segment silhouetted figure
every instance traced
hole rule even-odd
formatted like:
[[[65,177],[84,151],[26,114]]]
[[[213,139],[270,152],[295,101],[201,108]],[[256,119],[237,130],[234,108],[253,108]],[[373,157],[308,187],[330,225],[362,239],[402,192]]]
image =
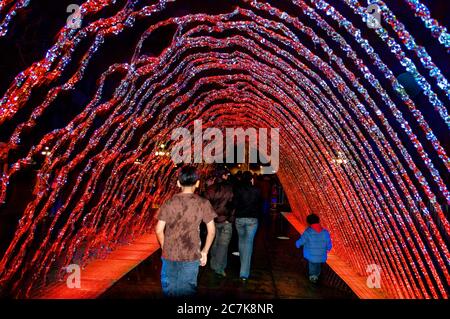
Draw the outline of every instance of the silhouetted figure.
[[[243,172],[240,170],[238,171],[237,171],[235,175],[234,174],[237,183],[239,183],[242,179]]]
[[[199,265],[204,266],[207,262],[207,256],[215,235],[214,219],[216,215],[209,201],[193,193],[199,186],[199,176],[196,169],[191,166],[186,166],[181,169],[177,184],[181,189],[181,193],[176,194],[162,205],[158,214],[158,222],[156,226],[156,234],[162,249],[162,259],[161,282],[163,294],[169,297],[191,296],[196,293]],[[207,232],[206,241],[203,250],[200,251],[200,238],[199,227],[202,221],[206,224]]]
[[[239,239],[239,250],[241,266],[240,269],[240,277],[243,281],[247,280],[250,274],[251,261],[253,249],[253,242],[258,226],[258,220],[261,216],[261,209],[262,199],[259,191],[253,184],[253,177],[251,173],[247,171],[242,174],[241,182],[235,189],[233,204],[235,208],[235,213],[236,219],[235,223]]]
[[[296,247],[299,248],[304,245],[303,251],[304,257],[308,262],[309,280],[314,283],[318,281],[321,271],[322,264],[326,262],[327,258],[327,254],[332,248],[330,233],[320,225],[320,219],[318,215],[314,214],[308,215],[306,220],[309,226],[296,242]]]
[[[264,175],[259,175],[255,180],[255,186],[260,190],[263,203],[263,211],[264,217],[268,215],[270,210],[272,185],[270,176]]]
[[[211,250],[210,266],[215,272],[217,274],[224,277],[226,276],[225,269],[227,265],[227,261],[228,247],[232,236],[234,217],[234,210],[232,206],[233,194],[233,189],[228,180],[230,174],[228,170],[224,169],[218,169],[216,172],[216,183],[208,187],[205,193],[205,198],[209,200],[215,211],[218,216],[215,218],[216,234]]]

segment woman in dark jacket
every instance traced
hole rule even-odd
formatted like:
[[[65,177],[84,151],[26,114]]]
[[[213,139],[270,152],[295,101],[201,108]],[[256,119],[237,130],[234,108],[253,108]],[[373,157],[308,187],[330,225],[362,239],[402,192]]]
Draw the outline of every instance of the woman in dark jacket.
[[[240,271],[240,277],[243,281],[247,280],[250,274],[251,261],[253,249],[253,242],[258,226],[258,219],[260,218],[262,209],[262,200],[260,192],[253,184],[253,176],[249,171],[243,173],[241,181],[235,189],[234,197],[233,201],[235,210],[235,223],[239,239],[239,250],[241,266]]]
[[[225,269],[227,265],[227,258],[228,248],[232,234],[232,223],[234,220],[234,211],[232,207],[233,189],[231,185],[228,181],[229,171],[225,169],[218,169],[216,172],[216,182],[212,185],[208,187],[205,193],[205,198],[209,200],[217,215],[215,219],[216,235],[211,250],[211,257],[210,264],[215,273],[224,277],[226,276]]]

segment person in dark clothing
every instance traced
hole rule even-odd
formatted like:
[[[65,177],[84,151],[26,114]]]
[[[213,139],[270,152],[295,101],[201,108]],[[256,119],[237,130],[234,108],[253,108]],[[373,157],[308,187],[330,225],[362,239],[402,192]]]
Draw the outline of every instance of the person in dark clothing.
[[[236,181],[236,184],[239,184],[241,182],[242,176],[243,174],[241,170],[239,170],[239,172],[238,170],[234,176]]]
[[[204,195],[210,202],[218,216],[215,218],[216,234],[211,250],[211,254],[210,265],[212,269],[217,274],[224,277],[226,276],[225,269],[227,265],[227,260],[228,248],[232,235],[233,230],[232,225],[234,221],[234,210],[232,206],[233,194],[233,189],[228,180],[230,174],[228,170],[224,169],[218,169],[216,172],[216,179],[215,183],[207,188]]]
[[[263,211],[264,217],[268,215],[270,210],[271,194],[271,180],[269,176],[265,175],[260,175],[256,177],[255,182],[255,186],[260,190],[262,199],[263,201]]]
[[[253,249],[253,242],[258,226],[258,220],[261,216],[262,206],[262,200],[260,192],[253,184],[253,177],[251,172],[244,172],[241,179],[241,183],[236,187],[233,202],[236,218],[235,223],[239,239],[239,252],[241,265],[240,272],[240,277],[243,281],[247,280],[250,274],[251,261]]]

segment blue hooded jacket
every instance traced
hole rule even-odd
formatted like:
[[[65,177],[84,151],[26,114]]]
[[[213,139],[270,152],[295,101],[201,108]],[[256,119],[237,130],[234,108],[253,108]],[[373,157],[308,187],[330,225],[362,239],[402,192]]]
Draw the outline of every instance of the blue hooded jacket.
[[[326,262],[327,258],[327,252],[331,250],[332,246],[330,234],[327,229],[323,229],[319,232],[310,227],[308,227],[301,236],[296,242],[296,247],[299,248],[304,245],[304,258],[311,262],[318,263],[322,263]]]

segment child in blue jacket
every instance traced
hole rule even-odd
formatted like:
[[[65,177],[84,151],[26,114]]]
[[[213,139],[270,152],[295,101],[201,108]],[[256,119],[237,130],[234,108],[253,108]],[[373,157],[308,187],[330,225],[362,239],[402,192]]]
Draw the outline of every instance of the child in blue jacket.
[[[306,220],[309,226],[296,242],[296,247],[299,248],[304,245],[303,251],[304,258],[308,260],[308,264],[309,280],[314,283],[317,283],[321,270],[322,263],[325,263],[327,259],[327,254],[332,248],[330,233],[320,225],[320,219],[318,215],[314,214],[308,215]]]

